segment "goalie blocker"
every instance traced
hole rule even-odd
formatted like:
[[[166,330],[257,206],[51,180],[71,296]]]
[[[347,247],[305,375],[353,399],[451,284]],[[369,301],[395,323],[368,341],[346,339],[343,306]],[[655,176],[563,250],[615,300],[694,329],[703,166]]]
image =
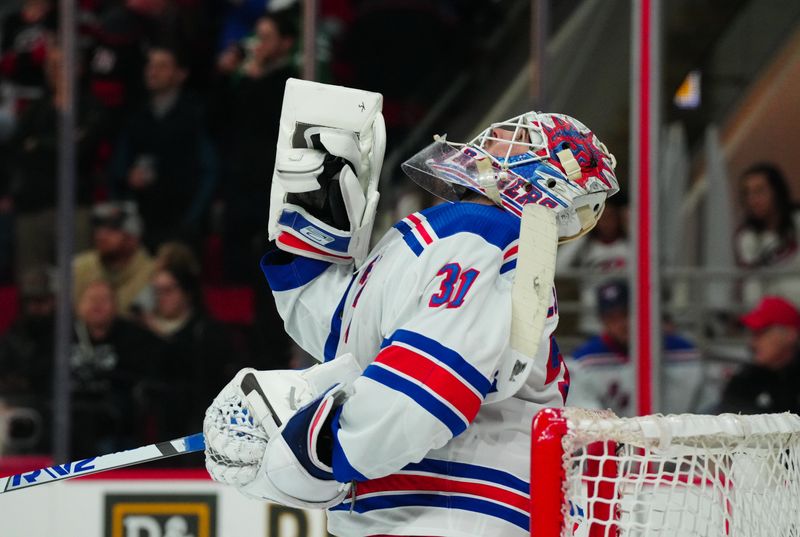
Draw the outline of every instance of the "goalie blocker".
[[[288,79],[285,90],[270,201],[269,237],[282,250],[306,257],[337,263],[362,262],[367,253],[379,197],[378,185],[385,147],[385,127],[381,113],[382,97],[376,93],[294,79]]]

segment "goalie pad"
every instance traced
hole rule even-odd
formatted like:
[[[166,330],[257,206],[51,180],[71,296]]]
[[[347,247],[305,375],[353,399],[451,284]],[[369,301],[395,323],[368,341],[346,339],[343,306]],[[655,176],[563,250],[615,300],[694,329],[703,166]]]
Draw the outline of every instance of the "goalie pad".
[[[288,79],[285,89],[270,200],[269,237],[283,250],[307,257],[338,263],[362,262],[367,253],[379,197],[378,186],[386,142],[383,118],[381,114],[382,98],[380,94],[342,87],[294,79]]]

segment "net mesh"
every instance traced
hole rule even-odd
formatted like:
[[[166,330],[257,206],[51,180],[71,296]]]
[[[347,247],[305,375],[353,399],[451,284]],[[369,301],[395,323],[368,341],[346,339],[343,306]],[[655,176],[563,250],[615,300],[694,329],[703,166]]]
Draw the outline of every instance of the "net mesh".
[[[563,514],[565,522],[562,535],[599,537],[626,536],[800,536],[800,418],[791,414],[752,416],[729,415],[715,416],[651,416],[640,418],[617,418],[612,415],[568,408],[563,415],[567,420],[568,432],[563,439],[565,473]]]

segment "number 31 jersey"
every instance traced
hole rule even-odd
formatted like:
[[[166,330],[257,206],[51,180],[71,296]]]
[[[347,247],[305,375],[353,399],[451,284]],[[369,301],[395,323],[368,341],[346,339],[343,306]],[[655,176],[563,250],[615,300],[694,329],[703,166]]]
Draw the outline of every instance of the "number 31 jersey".
[[[261,263],[288,331],[297,343],[319,360],[331,360],[345,353],[353,353],[364,372],[353,384],[354,392],[334,417],[333,475],[340,482],[355,482],[348,500],[329,510],[329,528],[335,535],[374,535],[381,534],[454,536],[528,534],[530,424],[538,408],[562,406],[568,387],[568,374],[552,334],[559,317],[554,293],[537,356],[525,373],[518,373],[525,359],[510,348],[512,286],[517,257],[520,220],[495,206],[470,203],[441,204],[401,220],[384,236],[354,275],[351,267],[298,257],[288,264],[278,264],[281,254],[268,254]]]

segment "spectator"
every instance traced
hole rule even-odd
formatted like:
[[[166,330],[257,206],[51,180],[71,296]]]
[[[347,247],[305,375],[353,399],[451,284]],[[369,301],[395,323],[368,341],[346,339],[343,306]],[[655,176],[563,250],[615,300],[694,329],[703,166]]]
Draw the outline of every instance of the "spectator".
[[[769,268],[800,271],[800,251],[798,247],[798,233],[800,229],[800,213],[792,201],[791,194],[785,177],[777,167],[768,163],[758,163],[747,169],[741,177],[741,196],[743,211],[743,222],[735,233],[734,242],[736,258],[740,267],[751,269]],[[800,304],[800,277],[793,274],[766,278],[752,277],[743,282],[742,294],[743,302],[751,308],[766,294],[782,296],[796,304]]]
[[[184,243],[177,241],[170,241],[162,244],[157,250],[155,260],[156,270],[167,268],[190,272],[195,277],[200,277],[201,271],[200,265],[196,257],[190,248]]]
[[[245,38],[251,31],[259,17],[265,13],[265,6],[270,3],[263,0],[224,0],[221,4],[222,14],[217,46],[220,51],[224,53],[236,48],[241,40]]]
[[[17,111],[21,111],[30,100],[43,97],[45,89],[45,79],[43,69],[48,43],[54,35],[57,23],[57,15],[50,0],[24,0],[19,11],[11,13],[3,21],[0,30],[0,77],[12,83],[11,91],[15,98]]]
[[[232,344],[226,330],[208,316],[204,307],[199,279],[192,271],[181,268],[164,267],[153,274],[152,283],[156,298],[155,312],[147,318],[147,324],[166,344],[165,360],[159,366],[159,378],[163,383],[163,394],[159,399],[159,407],[163,410],[159,417],[159,429],[163,438],[188,434],[200,427],[207,403],[225,383],[226,363],[238,361],[238,357],[234,356]]]
[[[20,294],[21,302],[20,315],[0,342],[0,394],[5,397],[16,396],[24,398],[35,398],[34,394],[40,394],[41,387],[49,388],[54,348],[55,289],[51,270],[47,267],[37,267],[22,275],[20,279]]]
[[[179,238],[192,242],[198,240],[216,180],[216,168],[215,153],[207,136],[202,111],[198,103],[182,89],[188,72],[177,52],[171,49],[154,47],[150,49],[145,70],[145,84],[148,94],[147,102],[139,107],[122,133],[117,147],[112,171],[112,187],[115,197],[131,198],[136,201],[145,224],[144,244],[152,251],[163,241]]]
[[[73,436],[72,455],[77,458],[127,449],[141,444],[143,416],[142,407],[135,397],[136,389],[159,361],[162,344],[148,331],[118,317],[115,304],[114,291],[109,281],[95,280],[88,284],[79,297],[76,309],[75,336],[71,358],[72,384],[73,427],[82,434]]]
[[[570,405],[594,408],[609,408],[620,416],[633,416],[637,412],[633,405],[633,391],[637,385],[635,367],[629,357],[629,295],[627,282],[623,280],[612,280],[597,288],[597,311],[603,327],[600,335],[591,337],[573,353],[572,360],[568,363],[571,375]],[[667,413],[678,413],[691,412],[703,405],[708,396],[703,392],[704,369],[698,352],[694,345],[679,335],[665,332],[662,371],[662,412]]]
[[[55,292],[51,269],[47,267],[36,267],[20,277],[20,290],[21,304],[19,317],[0,341],[0,408],[4,400],[13,415],[18,417],[10,428],[5,447],[1,446],[7,452],[18,454],[49,453],[49,427],[45,426],[47,416],[51,415],[49,398],[51,393],[54,347]]]
[[[143,91],[141,77],[142,68],[144,64],[143,46],[151,41],[152,18],[135,10],[134,2],[98,2],[91,6],[84,5],[80,21],[81,42],[86,48],[87,87],[92,96],[103,106],[114,119],[114,125],[118,126],[132,104],[139,98]]]
[[[578,330],[585,335],[597,335],[603,327],[596,313],[597,309],[596,298],[598,289],[603,283],[622,276],[627,266],[630,251],[627,233],[627,201],[623,195],[619,194],[608,200],[603,214],[594,229],[584,237],[558,247],[557,270],[572,269],[580,272],[579,289],[581,312],[578,321]]]
[[[49,92],[45,97],[34,100],[20,118],[12,145],[12,173],[7,188],[16,212],[16,272],[19,276],[35,266],[55,263],[55,252],[58,239],[56,232],[56,203],[59,147],[58,118],[65,104],[66,95],[62,85],[63,53],[58,47],[50,46],[46,53],[45,70]],[[78,178],[75,240],[77,249],[86,249],[89,244],[89,216],[93,185],[92,166],[99,139],[105,127],[104,114],[87,99],[83,99],[78,108],[80,115],[75,135],[78,160]]]
[[[73,263],[74,277],[74,296],[76,302],[91,282],[100,279],[107,280],[115,292],[116,300],[116,310],[124,317],[134,316],[136,312],[131,309],[147,286],[153,270],[153,260],[140,243],[142,224],[133,202],[107,202],[95,206],[92,215],[94,248],[76,256]]]
[[[191,272],[195,277],[199,278],[201,273],[201,267],[190,247],[179,241],[169,241],[160,245],[155,256],[152,270],[153,274],[165,268],[170,268],[178,270]],[[154,312],[156,305],[156,298],[151,279],[143,290],[139,293],[133,306],[133,315],[141,323],[146,323],[149,315]]]
[[[222,196],[225,203],[225,213],[223,235],[225,274],[228,281],[249,282],[260,278],[257,267],[265,243],[264,234],[268,218],[268,197],[265,193],[265,181],[268,188],[272,177],[284,88],[286,79],[298,76],[289,56],[298,32],[291,15],[281,12],[266,14],[258,20],[253,38],[244,45],[245,57],[236,68],[236,74],[222,74],[221,78],[216,112],[218,133],[225,164]]]
[[[732,377],[725,388],[718,408],[719,412],[729,412],[750,414],[788,412],[800,413],[800,317],[800,312],[788,301],[778,296],[766,296],[748,313],[740,319],[751,334],[750,344],[754,361]]]

